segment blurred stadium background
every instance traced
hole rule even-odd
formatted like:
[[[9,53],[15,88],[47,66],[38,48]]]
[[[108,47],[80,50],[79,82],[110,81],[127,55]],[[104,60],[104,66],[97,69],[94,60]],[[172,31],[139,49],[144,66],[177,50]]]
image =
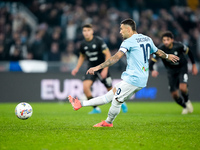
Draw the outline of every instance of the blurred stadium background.
[[[160,37],[163,31],[169,30],[173,32],[175,36],[175,40],[181,41],[189,47],[193,53],[199,69],[200,51],[200,4],[199,0],[119,0],[47,0],[10,0],[0,2],[0,75],[1,83],[0,88],[1,92],[0,97],[0,102],[39,101],[55,101],[66,100],[67,95],[70,94],[74,96],[83,97],[81,77],[86,72],[86,64],[84,64],[80,72],[75,78],[71,76],[71,71],[76,65],[79,53],[79,45],[82,38],[81,26],[85,23],[91,23],[94,25],[95,35],[101,36],[108,45],[113,55],[118,49],[122,40],[119,31],[119,23],[126,18],[133,18],[137,24],[137,29],[139,33],[143,33],[151,37],[157,46],[161,43]],[[132,99],[143,101],[172,101],[168,89],[168,83],[164,68],[161,62],[156,66],[159,68],[160,74],[158,78],[154,79],[150,77],[148,86],[139,93],[132,97]],[[200,101],[200,96],[199,89],[200,81],[199,74],[193,77],[190,72],[189,80],[190,90],[190,96],[192,101]],[[126,60],[125,58],[110,68],[114,80],[113,85],[120,80],[120,76],[126,65]],[[93,89],[93,96],[103,95],[106,91],[100,82],[95,82]],[[191,64],[189,61],[188,68],[191,73]],[[103,88],[95,88],[101,86]]]

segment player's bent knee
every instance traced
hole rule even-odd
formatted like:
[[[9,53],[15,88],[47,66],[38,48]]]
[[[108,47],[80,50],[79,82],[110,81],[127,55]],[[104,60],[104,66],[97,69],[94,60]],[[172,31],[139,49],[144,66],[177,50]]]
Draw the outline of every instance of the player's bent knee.
[[[179,88],[181,92],[186,93],[187,93],[188,89],[187,91],[187,87],[181,87]]]
[[[187,92],[187,84],[183,83],[182,82],[179,86],[179,90],[184,91],[182,92]]]
[[[118,99],[117,98],[113,98],[112,103],[113,106],[117,107],[121,107],[121,106],[123,102],[118,101]]]

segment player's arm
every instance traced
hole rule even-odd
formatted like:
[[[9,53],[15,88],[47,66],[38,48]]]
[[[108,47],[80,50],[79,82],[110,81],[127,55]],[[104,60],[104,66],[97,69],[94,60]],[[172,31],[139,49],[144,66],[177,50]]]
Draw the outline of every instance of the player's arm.
[[[77,65],[76,66],[72,71],[71,73],[74,77],[76,74],[79,70],[83,63],[85,59],[85,55],[81,53],[80,53]]]
[[[163,51],[159,49],[155,52],[155,55],[163,59],[166,59],[173,62],[174,63],[176,63],[179,59],[180,58],[172,54],[167,54]]]
[[[111,54],[108,48],[107,47],[104,51],[103,49],[103,53],[105,56],[105,61],[109,59],[111,56]],[[108,69],[108,67],[106,67],[102,70],[101,75],[103,79],[107,77]]]
[[[120,51],[117,52],[117,53],[104,62],[99,65],[95,67],[90,68],[86,73],[86,74],[90,73],[88,74],[94,75],[94,72],[104,68],[107,67],[108,67],[114,64],[120,60],[124,55],[124,52]]]
[[[198,73],[198,70],[196,66],[194,57],[191,51],[191,49],[190,51],[188,47],[187,46],[187,50],[185,54],[189,54],[188,55],[191,61],[192,65],[192,74],[195,75]]]

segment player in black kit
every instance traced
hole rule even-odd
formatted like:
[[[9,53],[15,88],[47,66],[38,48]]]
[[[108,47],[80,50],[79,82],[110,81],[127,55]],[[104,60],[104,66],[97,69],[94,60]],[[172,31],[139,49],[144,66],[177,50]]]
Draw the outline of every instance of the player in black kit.
[[[162,36],[162,40],[163,44],[161,44],[158,48],[169,54],[174,54],[179,57],[179,61],[176,63],[172,63],[166,60],[167,59],[162,59],[164,65],[167,70],[168,77],[169,83],[169,89],[173,98],[179,105],[183,107],[182,114],[186,114],[194,112],[193,111],[193,107],[190,100],[189,101],[188,84],[188,70],[187,63],[186,54],[188,55],[192,63],[192,74],[195,75],[198,73],[197,67],[196,67],[194,58],[191,51],[190,51],[188,47],[180,42],[178,42],[174,41],[174,37],[172,33],[170,31],[166,31]],[[158,58],[152,58],[149,69],[150,67],[151,74],[153,77],[157,77],[158,73],[154,68],[153,66],[156,61],[157,63]],[[179,94],[179,89],[182,96],[182,98]]]
[[[86,24],[82,27],[82,31],[84,38],[85,39],[81,42],[80,49],[80,53],[77,65],[76,66],[71,72],[74,77],[79,70],[83,63],[86,58],[88,62],[88,68],[96,66],[102,63],[106,60],[110,58],[111,56],[110,52],[106,44],[100,37],[96,36],[93,35],[94,32],[91,24]],[[107,67],[99,71],[94,75],[89,75],[91,74],[84,75],[83,80],[83,89],[86,96],[88,100],[94,97],[92,97],[91,87],[93,83],[97,78],[104,84],[108,91],[112,89],[112,79],[110,75]],[[100,107],[94,106],[94,108],[89,114],[101,113]],[[122,106],[122,110],[123,112],[127,112],[127,107],[125,103]]]

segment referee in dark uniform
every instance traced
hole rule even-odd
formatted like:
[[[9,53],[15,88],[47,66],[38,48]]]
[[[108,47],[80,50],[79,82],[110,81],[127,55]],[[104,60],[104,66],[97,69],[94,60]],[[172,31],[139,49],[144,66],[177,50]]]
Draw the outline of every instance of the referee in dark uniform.
[[[106,60],[110,58],[111,56],[109,49],[107,46],[107,45],[100,37],[92,35],[94,34],[94,32],[91,24],[86,24],[82,27],[82,31],[84,38],[85,39],[81,42],[80,49],[80,53],[77,65],[76,66],[71,72],[74,77],[79,70],[83,63],[86,58],[88,62],[88,68],[96,66],[102,63]],[[108,68],[108,67],[105,68],[99,71],[94,75],[86,74],[83,77],[83,89],[86,96],[88,100],[94,97],[92,97],[91,87],[95,80],[98,79],[104,84],[108,91],[112,89],[112,79],[109,73]],[[100,113],[101,111],[99,107],[95,106],[94,105],[94,109],[88,114],[91,114]],[[127,107],[125,103],[124,103],[122,107],[122,111],[125,112],[127,112]]]
[[[169,89],[173,98],[179,105],[183,107],[182,114],[186,114],[194,112],[193,111],[193,107],[190,100],[189,101],[188,84],[188,69],[187,64],[188,64],[187,60],[186,55],[188,55],[192,63],[192,74],[195,75],[198,73],[197,67],[196,67],[194,58],[192,54],[192,53],[187,46],[180,42],[178,42],[174,41],[174,37],[172,33],[170,31],[166,31],[162,36],[162,42],[163,42],[158,48],[169,54],[173,54],[179,57],[179,61],[176,63],[172,63],[166,60],[167,59],[162,59],[162,61],[164,65],[167,70],[169,85]],[[157,57],[151,59],[150,66],[149,66],[151,73],[152,77],[157,77],[158,73],[154,68],[153,65],[158,61]],[[180,97],[179,92],[180,90],[181,95]]]

